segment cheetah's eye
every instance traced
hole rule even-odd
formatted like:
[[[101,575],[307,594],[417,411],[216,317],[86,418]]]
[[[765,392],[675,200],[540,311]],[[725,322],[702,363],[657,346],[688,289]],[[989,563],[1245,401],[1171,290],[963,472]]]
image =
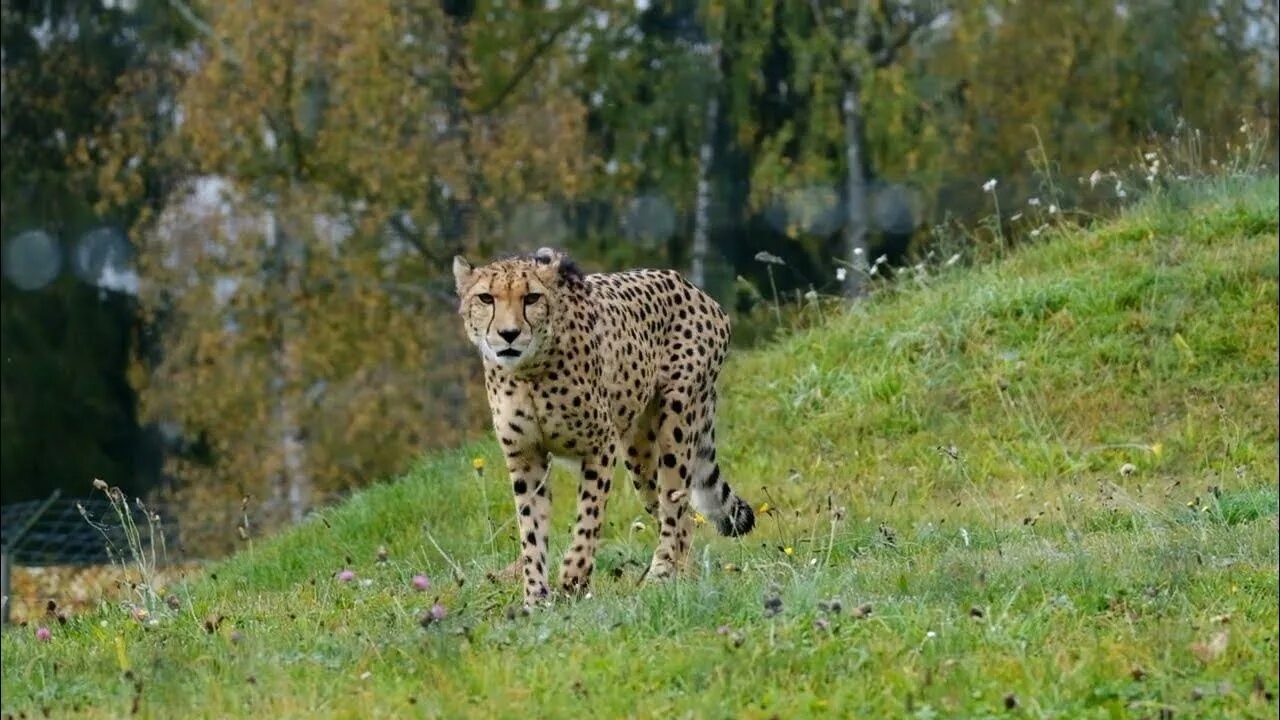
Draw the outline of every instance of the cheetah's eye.
[[[538,293],[530,293],[525,296],[524,301],[525,305],[532,305],[536,303],[541,299],[542,295]]]
[[[488,305],[492,305],[494,301],[494,297],[488,293],[481,293],[476,296],[482,303]]]

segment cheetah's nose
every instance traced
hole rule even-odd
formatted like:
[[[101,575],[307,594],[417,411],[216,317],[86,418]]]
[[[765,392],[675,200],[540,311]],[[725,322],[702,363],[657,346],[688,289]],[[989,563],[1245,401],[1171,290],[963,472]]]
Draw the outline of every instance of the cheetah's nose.
[[[521,332],[519,329],[506,329],[504,330],[499,330],[497,334],[509,343],[514,342]]]

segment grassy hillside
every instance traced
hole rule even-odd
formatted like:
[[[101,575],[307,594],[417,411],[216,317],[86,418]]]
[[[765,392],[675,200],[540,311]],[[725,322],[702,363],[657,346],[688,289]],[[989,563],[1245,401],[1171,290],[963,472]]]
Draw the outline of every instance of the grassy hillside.
[[[2,712],[63,716],[240,717],[1275,717],[1277,684],[1277,181],[1273,178],[1208,186],[1151,201],[1093,233],[1054,238],[991,267],[952,271],[831,317],[819,328],[734,359],[723,384],[722,457],[736,488],[764,509],[757,533],[740,542],[698,530],[695,575],[666,585],[636,587],[656,532],[625,483],[612,500],[594,596],[525,617],[508,614],[519,588],[485,579],[515,555],[507,481],[501,472],[472,470],[474,456],[498,467],[494,442],[425,459],[404,478],[371,489],[274,540],[260,541],[173,592],[178,611],[162,606],[143,624],[116,608],[51,627],[52,641],[38,642],[31,626],[5,633]],[[553,549],[566,540],[572,510],[560,501]],[[423,628],[418,617],[437,602],[446,615]],[[419,572],[434,581],[426,593],[411,587]],[[555,480],[558,500],[571,495],[566,476]]]

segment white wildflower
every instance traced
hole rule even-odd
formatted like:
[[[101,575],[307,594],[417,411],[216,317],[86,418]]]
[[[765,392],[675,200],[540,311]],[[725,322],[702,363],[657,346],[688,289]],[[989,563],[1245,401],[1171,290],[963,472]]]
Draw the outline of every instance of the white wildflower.
[[[816,301],[819,295],[814,290],[810,290],[803,295],[805,299],[811,302]]]
[[[1103,179],[1104,175],[1100,170],[1095,170],[1089,177],[1088,181],[1091,189],[1095,188],[1098,184]]]
[[[982,188],[984,192],[990,193],[994,192],[998,184],[997,179],[991,178],[983,184]]]
[[[876,258],[874,264],[879,265],[887,263],[887,256],[883,254]]]
[[[1022,212],[1018,212],[1013,214],[1010,218],[1010,222],[1016,222],[1024,217]]]
[[[1149,162],[1155,161],[1157,158],[1157,154],[1154,152],[1149,152],[1144,154],[1144,159]]]
[[[1050,204],[1047,209],[1048,213],[1052,215],[1058,213],[1060,208],[1055,204]]]
[[[961,253],[956,253],[949,258],[944,264],[949,267],[955,265],[959,261],[961,257]]]
[[[1118,180],[1115,187],[1116,197],[1121,199],[1126,198],[1127,194],[1122,185]]]
[[[1041,202],[1040,198],[1036,197],[1032,197],[1027,200],[1027,203],[1029,206],[1036,207],[1040,206]]]
[[[844,282],[847,276],[847,271],[845,267],[841,267],[836,269],[836,279],[840,282]]]
[[[864,249],[860,247],[856,247],[858,248],[854,248],[853,252],[855,256],[860,256],[864,253]]]

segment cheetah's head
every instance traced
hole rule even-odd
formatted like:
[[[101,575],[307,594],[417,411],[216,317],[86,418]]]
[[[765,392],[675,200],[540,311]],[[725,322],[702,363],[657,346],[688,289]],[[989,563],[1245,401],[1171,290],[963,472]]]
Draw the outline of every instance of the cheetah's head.
[[[497,261],[480,267],[473,267],[462,255],[454,258],[453,269],[467,336],[487,360],[506,369],[512,370],[535,363],[541,350],[549,345],[559,304],[567,284],[579,280],[576,268],[562,253],[543,248],[530,256]]]

